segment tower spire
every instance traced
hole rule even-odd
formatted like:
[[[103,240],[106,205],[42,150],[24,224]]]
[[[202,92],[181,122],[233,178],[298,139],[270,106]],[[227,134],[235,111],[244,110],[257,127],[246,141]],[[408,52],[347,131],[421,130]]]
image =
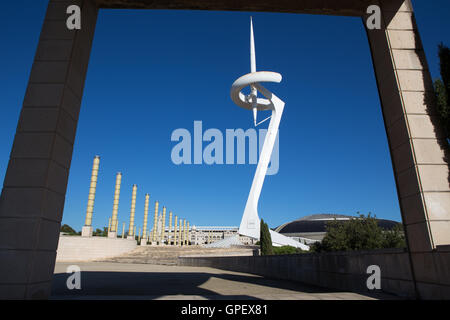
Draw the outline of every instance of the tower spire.
[[[250,63],[251,73],[257,72],[256,71],[256,61],[255,52],[254,35],[253,28],[252,17],[250,17]],[[251,86],[251,92],[250,97],[252,105],[254,124],[256,127],[257,121],[257,89],[253,86]]]

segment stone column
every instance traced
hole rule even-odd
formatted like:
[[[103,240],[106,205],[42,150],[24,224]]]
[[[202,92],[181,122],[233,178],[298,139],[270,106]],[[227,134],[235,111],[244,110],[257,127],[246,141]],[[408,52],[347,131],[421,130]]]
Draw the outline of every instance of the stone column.
[[[179,244],[181,247],[182,243],[182,219],[180,219],[179,222]]]
[[[383,23],[381,30],[367,30],[372,55],[395,178],[400,206],[412,264],[413,277],[416,281],[419,298],[438,297],[433,291],[433,284],[439,284],[438,273],[431,253],[440,246],[450,244],[450,183],[448,146],[436,113],[436,103],[433,90],[433,85],[410,0],[407,1],[383,1],[381,4]]]
[[[172,213],[170,210],[169,215],[169,219],[168,236],[168,245],[171,245],[172,235],[171,237],[172,225]]]
[[[189,245],[190,241],[190,226],[188,221],[187,224],[187,231],[186,244]]]
[[[184,219],[183,224],[183,245],[186,245],[186,219]]]
[[[122,175],[119,171],[116,176],[116,180],[114,196],[113,204],[112,221],[112,227],[108,234],[108,237],[112,238],[116,238],[118,230],[117,229],[117,222],[118,212],[120,193]]]
[[[166,207],[163,206],[162,224],[161,233],[161,238],[160,245],[164,245],[165,243],[165,228],[166,212]]]
[[[152,241],[152,245],[156,245],[157,243],[157,228],[158,218],[159,202],[157,201],[155,201],[154,222],[153,229]]]
[[[100,160],[100,156],[95,156],[93,163],[92,169],[90,186],[88,198],[88,202],[86,211],[86,215],[85,224],[82,229],[82,237],[91,237],[93,232],[92,225],[92,218],[95,198],[97,182],[98,178],[98,173]]]
[[[125,233],[125,222],[123,222],[122,235],[122,239],[124,239]]]
[[[134,184],[132,190],[132,196],[131,203],[130,216],[129,231],[127,239],[134,240],[135,238],[135,228],[134,224],[135,212],[136,200],[137,186],[138,185]]]
[[[49,297],[64,204],[67,184],[83,90],[97,17],[97,9],[93,1],[85,0],[76,0],[81,9],[82,28],[78,30],[68,30],[66,26],[67,15],[65,10],[73,1],[50,0],[44,20],[21,111],[0,199],[0,299],[44,299]]]
[[[178,245],[177,244],[177,219],[178,219],[176,215],[175,216],[174,231],[174,246]]]
[[[143,243],[141,240],[141,246],[146,246],[147,244],[147,222],[148,216],[149,198],[149,194],[146,194],[145,196],[144,215],[143,230],[143,234],[142,238],[144,239]]]

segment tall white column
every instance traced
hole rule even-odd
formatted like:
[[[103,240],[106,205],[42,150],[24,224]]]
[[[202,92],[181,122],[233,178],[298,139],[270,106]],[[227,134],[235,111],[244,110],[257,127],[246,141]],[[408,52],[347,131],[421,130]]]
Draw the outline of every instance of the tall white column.
[[[164,205],[163,209],[162,222],[161,234],[161,238],[160,245],[164,245],[165,243],[165,228],[166,212],[166,208]]]
[[[96,189],[98,178],[98,174],[100,159],[99,155],[94,157],[93,163],[89,193],[88,198],[88,202],[86,211],[86,215],[85,224],[82,229],[82,237],[91,237],[93,232],[92,223],[92,218],[95,199]]]
[[[168,245],[171,245],[172,238],[171,234],[172,228],[172,213],[170,210],[169,215],[169,219],[168,236]]]
[[[176,215],[175,217],[174,232],[174,240],[173,245],[176,246],[177,244],[177,219],[178,219]]]
[[[143,241],[141,241],[140,245],[142,246],[146,246],[147,244],[147,224],[148,216],[149,198],[149,194],[146,194],[145,196],[144,215],[143,229],[143,233],[142,237]]]
[[[129,231],[127,239],[134,240],[135,238],[135,228],[134,224],[135,214],[136,203],[137,185],[135,184],[133,185],[132,194],[131,204],[130,215],[130,220]]]
[[[119,171],[116,176],[115,193],[114,191],[113,209],[112,216],[111,227],[108,233],[108,237],[112,238],[116,238],[118,230],[117,229],[118,225],[117,223],[119,202],[121,185],[122,175]]]
[[[157,233],[158,228],[157,224],[158,222],[158,218],[159,202],[157,201],[155,201],[154,222],[152,234],[152,245],[156,245],[157,243]]]

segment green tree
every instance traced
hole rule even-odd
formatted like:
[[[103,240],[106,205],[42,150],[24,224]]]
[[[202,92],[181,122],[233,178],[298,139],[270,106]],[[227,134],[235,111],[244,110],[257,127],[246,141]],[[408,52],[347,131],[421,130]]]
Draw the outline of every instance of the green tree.
[[[327,232],[321,243],[316,243],[311,246],[311,251],[320,252],[362,250],[368,250],[386,248],[401,248],[406,246],[404,235],[400,223],[391,230],[384,230],[378,226],[377,219],[369,213],[367,217],[360,215],[359,218],[353,218],[347,221],[338,221],[336,220],[328,222],[326,228]]]
[[[93,232],[93,236],[99,236],[106,237],[108,234],[108,229],[107,227],[103,227],[103,230],[98,228],[94,231]]]
[[[261,219],[260,228],[260,243],[261,255],[272,255],[273,253],[272,242],[268,226],[264,221],[265,220]]]
[[[61,226],[60,231],[61,232],[71,235],[75,235],[78,234],[75,230],[68,225],[66,224],[65,224]]]
[[[437,102],[437,107],[440,120],[443,125],[446,135],[448,140],[450,137],[450,108],[449,104],[450,100],[449,98],[450,90],[450,49],[442,43],[438,47],[438,54],[440,62],[440,69],[441,79],[435,80],[434,85],[436,96]]]

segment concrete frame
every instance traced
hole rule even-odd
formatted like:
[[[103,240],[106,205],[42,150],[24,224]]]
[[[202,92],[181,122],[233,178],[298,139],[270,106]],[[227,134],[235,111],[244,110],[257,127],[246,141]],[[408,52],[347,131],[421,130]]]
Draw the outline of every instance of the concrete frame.
[[[413,276],[418,296],[429,296],[425,292],[437,290],[438,284],[449,279],[439,279],[436,270],[444,265],[433,258],[432,253],[438,246],[450,244],[450,196],[449,159],[443,133],[435,114],[432,83],[410,0],[290,0],[282,1],[270,0],[214,1],[178,0],[50,0],[40,37],[23,104],[0,199],[0,299],[40,299],[49,297],[73,147],[90,52],[99,8],[178,9],[261,11],[340,15],[365,17],[368,5],[379,4],[382,9],[383,25],[381,30],[367,30],[394,172],[400,206],[407,236]],[[66,28],[66,7],[76,3],[82,8],[82,29],[70,31]]]

